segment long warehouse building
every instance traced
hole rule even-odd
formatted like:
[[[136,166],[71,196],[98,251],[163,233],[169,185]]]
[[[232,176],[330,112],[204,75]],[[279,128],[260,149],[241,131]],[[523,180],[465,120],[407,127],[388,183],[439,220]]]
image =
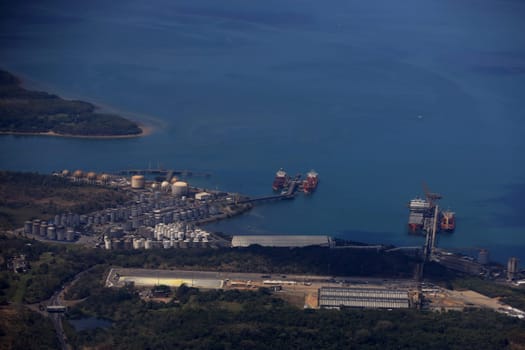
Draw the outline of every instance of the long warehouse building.
[[[394,290],[374,288],[356,288],[334,287],[323,287],[319,289],[319,307],[324,308],[354,307],[357,308],[385,308],[389,309],[400,308],[409,308],[410,305],[408,291],[406,290]]]
[[[299,247],[314,246],[333,247],[335,244],[331,237],[324,235],[235,235],[232,239],[231,247],[247,247],[253,245],[258,245],[266,247]]]

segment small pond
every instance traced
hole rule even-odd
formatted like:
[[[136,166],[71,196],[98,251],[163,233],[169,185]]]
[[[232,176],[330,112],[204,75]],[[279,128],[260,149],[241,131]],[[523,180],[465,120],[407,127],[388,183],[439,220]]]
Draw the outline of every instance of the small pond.
[[[104,319],[93,317],[88,317],[90,318],[85,318],[74,320],[69,320],[69,323],[74,327],[76,331],[80,331],[89,330],[97,328],[107,328],[111,326],[112,322]]]

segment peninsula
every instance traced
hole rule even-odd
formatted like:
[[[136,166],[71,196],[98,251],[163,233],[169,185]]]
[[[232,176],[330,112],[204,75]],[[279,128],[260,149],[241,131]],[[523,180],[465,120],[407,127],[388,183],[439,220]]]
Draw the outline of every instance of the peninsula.
[[[124,137],[139,136],[144,134],[144,130],[136,123],[118,115],[95,112],[96,106],[87,102],[76,100],[65,100],[56,95],[44,92],[27,90],[21,87],[21,81],[16,77],[8,72],[0,70],[0,133],[21,134],[26,135],[30,134],[79,137]]]

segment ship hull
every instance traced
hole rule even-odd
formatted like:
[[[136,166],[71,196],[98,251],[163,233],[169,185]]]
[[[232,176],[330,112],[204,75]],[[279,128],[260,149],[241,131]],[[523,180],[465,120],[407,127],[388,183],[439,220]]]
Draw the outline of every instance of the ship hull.
[[[309,174],[305,180],[303,182],[303,192],[306,194],[313,193],[311,192],[315,191],[318,185],[319,180],[317,175],[318,174],[314,172],[313,174]]]
[[[448,211],[447,211],[443,213],[442,214],[440,225],[440,229],[445,232],[450,232],[448,233],[454,232],[455,228],[456,228],[455,219],[455,213]]]

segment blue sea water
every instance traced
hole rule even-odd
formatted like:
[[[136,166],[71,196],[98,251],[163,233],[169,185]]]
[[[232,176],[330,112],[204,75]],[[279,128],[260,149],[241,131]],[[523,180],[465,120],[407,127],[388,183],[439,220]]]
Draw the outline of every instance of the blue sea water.
[[[251,1],[229,0],[82,2],[56,0],[0,4],[0,66],[21,76],[28,86],[60,94],[65,97],[85,99],[156,126],[154,135],[136,139],[96,140],[31,136],[0,136],[0,168],[46,172],[63,168],[108,171],[131,167],[162,166],[213,172],[208,181],[190,179],[206,186],[256,195],[269,194],[275,171],[282,166],[291,174],[316,169],[322,181],[314,196],[257,207],[246,215],[210,226],[228,233],[283,233],[328,234],[359,241],[410,246],[423,244],[422,238],[406,235],[407,201],[423,193],[422,182],[443,195],[442,205],[457,211],[458,227],[454,234],[439,237],[439,246],[461,248],[488,247],[492,258],[503,263],[510,256],[518,256],[525,263],[525,166],[522,160],[525,149],[525,2],[517,0],[411,0],[401,1],[311,0]]]

